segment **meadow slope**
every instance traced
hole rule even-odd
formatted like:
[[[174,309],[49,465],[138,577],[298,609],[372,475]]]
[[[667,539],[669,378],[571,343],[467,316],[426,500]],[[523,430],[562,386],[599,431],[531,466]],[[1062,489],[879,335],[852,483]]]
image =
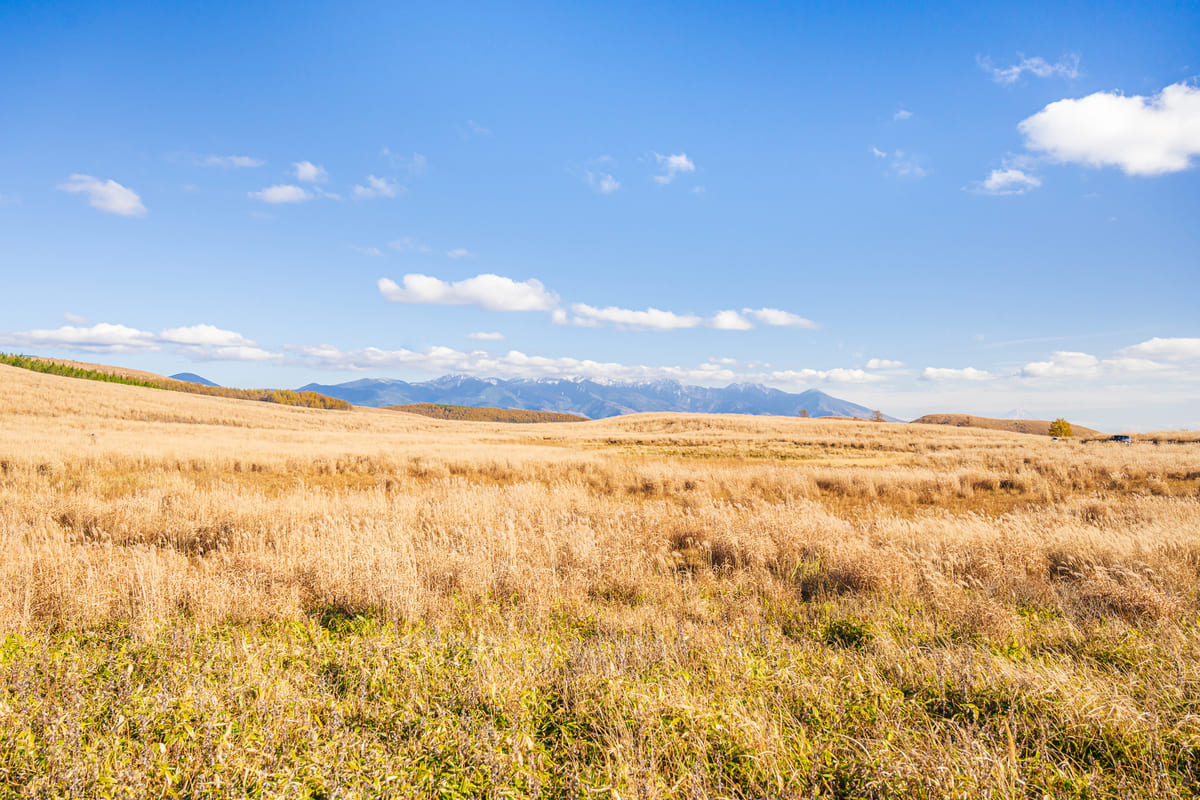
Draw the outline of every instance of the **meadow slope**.
[[[647,414],[578,423],[459,423],[379,409],[335,411],[277,406],[66,378],[0,366],[0,797],[1113,797],[1193,797],[1200,782],[1200,448],[1195,444],[1084,445],[974,428],[762,417]]]

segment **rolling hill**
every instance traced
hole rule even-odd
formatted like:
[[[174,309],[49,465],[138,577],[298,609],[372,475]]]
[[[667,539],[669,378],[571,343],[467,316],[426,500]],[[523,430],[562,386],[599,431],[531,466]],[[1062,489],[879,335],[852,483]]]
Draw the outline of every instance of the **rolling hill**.
[[[928,414],[912,421],[913,424],[931,424],[980,428],[1038,435],[1049,435],[1050,420],[1000,419],[981,417],[963,414]],[[1073,424],[1072,428],[1075,437],[1102,436],[1100,431]]]

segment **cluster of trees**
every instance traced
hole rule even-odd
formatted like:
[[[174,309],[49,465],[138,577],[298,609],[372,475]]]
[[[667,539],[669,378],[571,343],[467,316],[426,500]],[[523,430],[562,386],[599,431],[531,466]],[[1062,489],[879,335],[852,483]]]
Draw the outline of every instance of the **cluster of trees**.
[[[474,407],[427,403],[420,403],[388,407],[392,410],[403,411],[440,419],[464,421],[480,421],[514,423],[571,422],[587,421],[588,418],[577,415],[553,412],[518,409],[505,409],[490,407]]]
[[[300,392],[289,390],[255,389],[250,390],[211,386],[169,379],[150,380],[119,375],[112,373],[72,366],[34,357],[0,353],[0,363],[33,371],[73,378],[101,381],[205,395],[257,401],[312,408],[345,410],[352,407],[347,401],[308,391]]]

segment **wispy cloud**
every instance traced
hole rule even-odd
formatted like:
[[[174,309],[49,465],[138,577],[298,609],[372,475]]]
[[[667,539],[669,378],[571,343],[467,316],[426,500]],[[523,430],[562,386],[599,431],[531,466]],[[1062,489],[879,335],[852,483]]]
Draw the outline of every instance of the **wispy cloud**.
[[[300,182],[324,182],[328,180],[328,174],[325,168],[308,161],[293,162],[293,168],[292,173]]]
[[[1056,161],[1095,167],[1116,166],[1129,175],[1150,176],[1183,171],[1193,166],[1193,157],[1200,155],[1200,87],[1177,82],[1151,97],[1129,96],[1111,92],[1097,92],[1080,99],[1065,99],[1050,104],[1018,125],[1028,149],[1045,153]]]
[[[902,178],[923,178],[929,173],[921,164],[919,158],[900,150],[895,150],[890,168],[890,173]]]
[[[378,257],[383,255],[382,251],[377,247],[365,247],[351,244],[347,246],[353,250],[367,256]]]
[[[893,120],[900,121],[908,120],[913,117],[913,112],[900,107],[893,115]]]
[[[469,339],[480,341],[499,341],[505,338],[503,334],[498,332],[474,332],[467,335],[468,340]]]
[[[960,368],[944,368],[926,367],[920,375],[922,380],[933,381],[978,381],[989,380],[995,377],[992,373],[972,367]]]
[[[999,195],[1018,195],[1039,187],[1043,184],[1039,178],[1020,169],[1010,168],[992,170],[988,176],[974,187],[975,191],[982,194]]]
[[[1013,84],[1025,73],[1041,78],[1058,77],[1068,79],[1074,79],[1080,76],[1078,55],[1068,54],[1055,63],[1051,63],[1040,57],[1028,57],[1018,54],[1020,61],[1007,67],[997,67],[989,57],[977,56],[976,60],[980,67],[990,74],[996,83],[1005,84]]]
[[[904,366],[904,362],[896,360],[873,358],[866,363],[866,368],[870,370],[876,370],[897,369]]]
[[[610,173],[590,170],[586,170],[584,176],[584,180],[587,185],[597,192],[603,194],[608,194],[617,191],[621,185],[619,181]]]
[[[431,252],[432,248],[428,245],[414,238],[405,236],[394,240],[388,243],[388,247],[398,252],[413,252],[426,253]]]
[[[460,259],[474,256],[472,252],[465,248],[457,248],[447,251],[446,256],[452,259]]]
[[[353,190],[354,196],[360,198],[395,198],[403,189],[393,179],[381,178],[371,174],[366,179],[366,185],[354,185]]]
[[[880,150],[876,147],[872,146],[870,149],[874,156],[878,158],[887,158],[888,154],[887,152]]]
[[[69,312],[65,312],[62,316],[65,321],[74,325],[87,325],[91,322],[86,317]]]
[[[263,166],[266,162],[260,159],[245,156],[233,155],[223,156],[213,155],[209,155],[202,158],[199,163],[203,166],[227,169],[254,168]]]
[[[93,207],[104,212],[124,216],[141,217],[149,213],[136,192],[112,180],[101,180],[92,176],[83,174],[71,174],[68,179],[57,186],[59,190],[71,193],[81,193],[87,196],[89,204]]]
[[[408,274],[402,277],[402,286],[387,278],[378,279],[378,288],[382,295],[391,302],[433,305],[474,305],[489,311],[549,311],[558,305],[558,297],[545,289],[540,281],[533,279],[520,282],[494,274],[483,274],[457,282],[447,282],[431,276],[419,274]]]
[[[489,137],[493,135],[493,132],[488,128],[480,124],[473,120],[467,120],[467,127],[470,132],[475,135]]]
[[[659,184],[668,184],[674,181],[677,176],[694,172],[696,168],[694,162],[684,153],[665,155],[655,153],[655,159],[662,172],[652,177]]]
[[[576,303],[570,306],[576,317],[572,324],[590,327],[606,324],[610,324],[620,328],[639,330],[673,330],[697,327],[702,324],[704,318],[691,314],[680,314],[651,307],[644,310],[635,310],[612,306],[601,308],[582,303]]]
[[[746,308],[742,311],[765,325],[775,326],[794,327],[810,329],[816,329],[820,327],[818,323],[800,316],[793,313],[773,308],[762,308],[756,309]]]
[[[313,195],[302,187],[288,184],[272,185],[258,191],[254,191],[247,193],[250,198],[257,199],[270,204],[292,204],[301,203],[312,199]]]
[[[429,162],[425,155],[415,152],[410,156],[404,156],[393,153],[389,148],[385,147],[380,151],[392,168],[406,170],[410,176],[421,176],[429,169]]]

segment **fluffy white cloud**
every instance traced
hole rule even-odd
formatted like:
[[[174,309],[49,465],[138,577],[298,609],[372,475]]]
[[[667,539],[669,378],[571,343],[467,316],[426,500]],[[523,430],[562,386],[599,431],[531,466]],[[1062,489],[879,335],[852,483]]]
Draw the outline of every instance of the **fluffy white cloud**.
[[[181,354],[206,360],[244,360],[261,361],[279,356],[259,348],[256,343],[237,333],[205,324],[167,329],[157,334],[118,324],[98,323],[87,327],[70,325],[51,330],[35,330],[13,333],[0,333],[0,343],[33,348],[56,348],[102,354],[114,354],[158,351],[164,345],[171,345]]]
[[[1085,353],[1066,351],[1056,351],[1048,361],[1032,362],[1022,368],[1021,375],[1025,377],[1089,377],[1097,375],[1100,370],[1100,360],[1094,356]]]
[[[772,308],[753,309],[747,308],[742,312],[765,324],[775,326],[796,327],[810,329],[816,329],[820,327],[817,323],[790,312]]]
[[[159,334],[159,341],[175,344],[221,347],[244,346],[252,346],[256,344],[239,333],[222,329],[206,324],[199,324],[193,326],[172,328],[164,330]]]
[[[1024,74],[1028,73],[1040,78],[1057,77],[1072,79],[1080,76],[1078,55],[1071,54],[1052,64],[1040,57],[1022,57],[1020,61],[1007,67],[996,67],[988,58],[976,57],[980,67],[991,74],[995,82],[1002,84],[1013,84]]]
[[[293,173],[297,180],[304,182],[324,182],[328,180],[328,174],[324,167],[312,163],[308,161],[293,162]]]
[[[446,253],[447,257],[454,259],[458,259],[472,256],[473,254],[465,248],[455,248]]]
[[[990,379],[994,377],[990,372],[971,367],[961,368],[942,368],[926,367],[921,374],[922,380],[939,381],[955,381],[959,380],[978,381]]]
[[[126,353],[159,350],[155,334],[118,324],[98,323],[88,327],[69,325],[54,329],[37,329],[24,332],[0,334],[0,343],[22,347],[48,347],[99,353]]]
[[[372,174],[367,176],[366,185],[354,185],[353,190],[355,197],[364,198],[375,198],[379,197],[390,198],[395,198],[402,189],[394,180],[378,177]]]
[[[245,168],[253,168],[262,166],[266,163],[262,160],[245,156],[238,156],[234,155],[228,156],[209,155],[201,160],[202,166],[217,167],[224,169]]]
[[[448,305],[475,305],[489,311],[515,311],[552,310],[558,303],[558,298],[535,279],[520,282],[493,274],[483,274],[456,282],[446,282],[434,277],[420,274],[407,274],[402,279],[403,287],[388,278],[381,278],[378,282],[379,291],[388,301],[413,304]]]
[[[1047,105],[1043,110],[1018,124],[1028,149],[1044,152],[1058,161],[1097,167],[1116,166],[1128,174],[1146,176],[1182,171],[1192,166],[1192,157],[1200,154],[1200,87],[1177,82],[1153,97],[1129,96],[1108,92],[1098,92],[1080,99],[1065,99]]]
[[[873,358],[866,363],[866,368],[871,370],[882,369],[896,369],[904,366],[904,362],[896,360]]]
[[[467,335],[468,340],[469,339],[480,341],[499,341],[505,338],[503,334],[498,332],[474,332]]]
[[[257,192],[249,192],[247,196],[272,204],[292,204],[304,202],[312,199],[313,195],[301,187],[287,184],[269,186]]]
[[[655,153],[656,161],[663,172],[652,177],[655,181],[661,184],[670,184],[679,174],[691,173],[695,171],[695,164],[683,153],[671,155],[663,155]]]
[[[1158,358],[1170,361],[1200,360],[1200,338],[1191,337],[1177,338],[1163,338],[1155,337],[1142,343],[1125,348],[1120,351],[1121,355],[1132,357],[1154,359]]]
[[[672,330],[698,327],[704,321],[701,317],[689,314],[682,315],[652,307],[645,310],[633,310],[613,306],[598,308],[582,303],[575,303],[570,307],[577,316],[574,324],[593,326],[607,323],[623,328],[642,330]]]
[[[716,313],[708,322],[709,327],[720,330],[748,330],[754,327],[752,323],[746,319],[737,310],[724,310]]]
[[[594,172],[589,170],[585,172],[585,182],[593,189],[599,193],[606,194],[614,192],[619,189],[621,184],[613,175],[603,172]]]
[[[893,119],[897,121],[903,121],[909,119],[913,116],[913,112],[902,108],[894,112]]]
[[[1013,168],[992,170],[986,179],[979,184],[978,191],[985,194],[1002,195],[1022,194],[1031,189],[1042,186],[1040,179],[1021,170]]]
[[[92,176],[81,174],[72,174],[67,180],[59,184],[57,189],[72,193],[82,193],[86,195],[91,206],[105,212],[125,216],[141,217],[147,215],[147,210],[136,192],[112,180],[103,181]]]

